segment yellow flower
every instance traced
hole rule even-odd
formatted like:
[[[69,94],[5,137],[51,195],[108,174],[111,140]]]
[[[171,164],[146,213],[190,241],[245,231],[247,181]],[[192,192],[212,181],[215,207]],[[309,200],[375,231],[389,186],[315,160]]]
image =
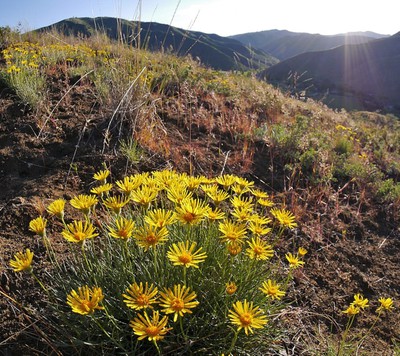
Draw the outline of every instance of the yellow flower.
[[[215,209],[209,209],[206,216],[207,216],[208,219],[212,221],[219,220],[221,220],[225,218],[225,213],[219,209],[217,208]]]
[[[31,265],[32,263],[34,253],[29,250],[31,249],[26,249],[25,252],[17,252],[14,256],[14,260],[10,260],[9,265],[13,268],[15,272],[28,271],[29,273],[32,269]]]
[[[391,311],[393,308],[393,300],[390,298],[379,298],[379,302],[381,303],[379,307],[378,307],[376,311],[379,313],[384,310]]]
[[[193,194],[187,190],[187,186],[179,183],[175,183],[173,184],[167,188],[167,198],[172,202],[179,205],[184,199],[191,198]]]
[[[225,289],[227,294],[230,295],[234,294],[237,290],[238,287],[237,286],[234,282],[228,282],[226,285],[226,289]]]
[[[301,257],[305,256],[308,252],[305,248],[301,247],[299,247],[298,250],[298,255]]]
[[[233,242],[242,243],[246,236],[247,231],[246,230],[246,226],[244,223],[236,222],[232,222],[228,220],[225,220],[219,224],[219,231],[223,234],[220,237],[224,242],[231,243]]]
[[[278,221],[278,222],[281,227],[286,227],[290,229],[297,227],[297,223],[295,221],[295,216],[288,210],[284,209],[280,209],[274,208],[276,209],[271,209],[271,213]]]
[[[364,309],[370,306],[368,304],[368,299],[363,297],[360,293],[354,295],[354,300],[351,304],[359,308]]]
[[[215,204],[218,205],[223,201],[229,198],[229,194],[226,191],[220,190],[216,187],[218,186],[212,186],[216,188],[214,190],[210,190],[206,192],[207,196],[211,199],[212,199]]]
[[[274,205],[273,201],[267,198],[261,198],[257,200],[257,203],[262,206],[267,207],[272,207]]]
[[[56,216],[61,219],[63,219],[64,215],[64,210],[66,201],[63,199],[58,199],[54,201],[47,207],[47,211],[51,214]]]
[[[149,248],[153,248],[157,245],[163,243],[168,240],[168,230],[164,227],[160,229],[150,225],[145,225],[137,230],[134,234],[134,237],[138,245],[142,247],[147,251]]]
[[[251,242],[248,241],[249,248],[246,251],[247,255],[252,259],[259,260],[265,260],[273,256],[273,251],[272,246],[268,244],[257,236],[258,237],[252,238]]]
[[[135,227],[135,224],[133,220],[127,219],[123,217],[118,217],[115,221],[115,228],[109,226],[107,227],[111,236],[115,238],[119,238],[125,240],[126,240],[132,237],[133,231]]]
[[[272,229],[268,227],[266,227],[262,224],[256,221],[252,220],[251,219],[248,225],[248,229],[255,235],[258,236],[262,236],[266,235],[271,232]]]
[[[176,220],[176,217],[174,212],[169,210],[161,209],[154,209],[156,210],[148,211],[145,217],[144,216],[144,220],[147,224],[160,228],[173,224]]]
[[[104,193],[108,192],[112,189],[112,185],[111,183],[107,183],[93,188],[89,191],[92,193],[98,195],[98,196],[103,194]]]
[[[237,241],[233,241],[229,243],[228,242],[227,247],[228,251],[231,256],[235,256],[239,254],[242,250],[242,243]]]
[[[200,247],[197,251],[193,252],[196,246],[196,242],[192,242],[189,248],[189,240],[184,242],[178,242],[177,244],[173,243],[169,250],[167,254],[168,259],[176,266],[193,267],[198,268],[198,264],[204,261],[207,256],[205,252],[201,252],[202,248]]]
[[[93,207],[98,201],[97,197],[92,195],[89,195],[81,194],[71,199],[70,204],[75,208],[82,211],[85,215],[88,215],[90,211],[91,207]]]
[[[142,187],[131,192],[131,198],[132,200],[147,209],[151,202],[155,200],[156,199],[158,194],[158,190],[153,187],[147,186],[142,186]]]
[[[148,282],[145,282],[145,287],[141,281],[140,284],[135,283],[131,284],[127,290],[126,289],[127,294],[121,294],[125,298],[124,301],[127,306],[132,309],[137,310],[148,308],[152,308],[152,304],[157,303],[157,297],[158,291],[157,287],[152,284],[148,287]]]
[[[138,314],[133,321],[132,319],[129,324],[132,327],[134,334],[138,336],[138,340],[142,340],[146,338],[150,341],[156,342],[163,339],[165,336],[172,328],[167,328],[168,318],[167,316],[163,316],[160,321],[159,311],[154,311],[151,320],[145,311],[144,315]]]
[[[67,229],[64,229],[61,234],[67,240],[71,242],[78,243],[83,243],[87,239],[96,237],[99,233],[95,233],[95,229],[91,223],[85,222],[83,226],[83,221],[74,221],[67,225]]]
[[[166,308],[161,311],[167,314],[174,314],[174,321],[175,323],[179,315],[181,318],[186,313],[192,313],[191,309],[196,307],[199,303],[198,301],[194,301],[197,295],[194,291],[190,292],[190,288],[185,286],[179,285],[174,285],[174,289],[173,291],[169,288],[163,292],[159,292],[162,298],[160,302],[160,306]]]
[[[251,194],[257,198],[260,199],[265,199],[269,197],[268,193],[267,193],[264,191],[254,188],[252,189],[251,190]]]
[[[143,176],[137,175],[133,176],[125,177],[124,178],[123,180],[116,181],[116,185],[118,186],[120,191],[125,195],[129,196],[132,191],[136,189],[142,184],[143,180]]]
[[[257,306],[253,306],[253,302],[248,303],[245,299],[244,302],[238,301],[233,304],[233,310],[229,310],[229,316],[231,323],[238,326],[238,332],[243,328],[247,336],[249,332],[253,334],[253,328],[263,328],[268,321],[264,315],[262,315],[263,311]]]
[[[289,267],[292,268],[296,268],[301,266],[304,265],[304,262],[300,260],[299,259],[297,256],[295,256],[289,252],[285,256],[286,258],[289,263]]]
[[[102,170],[94,174],[93,177],[95,180],[99,181],[103,184],[107,183],[106,182],[107,177],[110,175],[110,171],[107,169],[106,170]]]
[[[234,208],[234,209],[231,214],[236,220],[245,222],[249,220],[251,216],[252,212],[252,210],[248,208],[244,207],[239,207],[241,208]]]
[[[234,196],[230,201],[232,205],[232,207],[236,209],[241,208],[251,210],[253,209],[252,197],[246,198],[245,198]]]
[[[215,180],[218,184],[222,185],[225,190],[226,190],[232,185],[236,182],[236,176],[228,174],[227,174],[215,178]]]
[[[29,229],[37,234],[42,237],[45,235],[46,231],[46,226],[47,220],[45,219],[41,216],[39,216],[39,217],[30,221],[29,225]]]
[[[103,300],[104,296],[100,287],[95,287],[91,288],[87,286],[83,286],[78,288],[78,293],[73,289],[67,297],[67,304],[71,307],[73,312],[78,314],[85,315],[92,314],[96,309],[99,310],[104,309],[104,307],[98,305]]]
[[[206,216],[210,208],[205,202],[198,199],[187,198],[181,201],[181,205],[176,207],[176,216],[178,220],[184,224],[191,225],[195,225],[201,222]]]
[[[280,300],[283,295],[284,297],[285,293],[285,292],[280,290],[280,285],[270,279],[267,279],[269,280],[263,282],[261,289],[260,287],[259,289],[268,296],[274,299]]]
[[[352,304],[350,304],[350,305],[347,309],[342,312],[348,315],[348,316],[352,316],[358,314],[360,312],[360,308]]]
[[[103,200],[103,205],[112,210],[116,215],[120,214],[122,208],[129,203],[130,199],[120,195],[118,196],[109,197]]]

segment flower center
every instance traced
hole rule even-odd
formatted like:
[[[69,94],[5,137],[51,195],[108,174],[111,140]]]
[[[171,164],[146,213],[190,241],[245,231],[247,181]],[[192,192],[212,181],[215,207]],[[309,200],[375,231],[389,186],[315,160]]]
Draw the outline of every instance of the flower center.
[[[263,252],[263,248],[260,246],[254,246],[253,250],[254,254],[259,255],[261,255]]]
[[[171,308],[175,311],[179,311],[183,309],[184,307],[184,301],[182,299],[178,298],[174,298],[171,303]]]
[[[127,238],[128,236],[128,231],[126,229],[122,229],[118,231],[118,235],[122,238]]]
[[[191,262],[192,261],[192,257],[189,253],[185,252],[183,252],[178,258],[180,262],[186,265],[187,264]]]
[[[151,325],[149,326],[145,329],[146,334],[149,336],[154,337],[158,335],[159,334],[159,330],[157,326]]]
[[[151,245],[153,245],[157,243],[157,236],[156,238],[155,234],[150,234],[146,236],[146,241]]]
[[[84,240],[86,236],[86,234],[82,232],[78,231],[79,232],[75,232],[74,237],[75,240],[80,241]]]
[[[239,320],[240,318],[240,321],[243,326],[247,326],[251,325],[252,321],[252,318],[250,313],[243,313],[242,315],[241,313]]]
[[[137,303],[138,305],[143,307],[149,305],[149,297],[145,294],[141,294],[137,299]]]
[[[184,220],[189,223],[193,221],[195,219],[195,215],[194,214],[190,212],[187,212],[182,216],[183,220]]]

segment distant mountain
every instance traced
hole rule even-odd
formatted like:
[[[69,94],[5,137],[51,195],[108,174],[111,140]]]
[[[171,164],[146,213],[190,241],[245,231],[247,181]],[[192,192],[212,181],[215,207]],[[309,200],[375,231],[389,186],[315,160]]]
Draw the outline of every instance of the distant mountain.
[[[389,37],[371,32],[358,32],[329,36],[317,34],[301,33],[292,32],[285,30],[269,30],[258,32],[248,33],[231,36],[229,38],[237,39],[245,45],[262,50],[281,60],[284,60],[299,54],[311,51],[326,50],[339,46],[347,44],[361,44],[379,38]]]
[[[378,39],[361,44],[340,46],[330,50],[310,52],[301,54],[276,64],[259,75],[271,82],[284,83],[298,91],[308,88],[310,95],[324,95],[328,101],[333,101],[340,97],[348,102],[347,108],[355,103],[362,108],[371,110],[382,109],[394,112],[400,112],[400,32],[390,37]]]
[[[169,51],[174,54],[184,56],[189,54],[194,58],[199,58],[202,63],[213,68],[221,70],[235,70],[264,69],[278,62],[277,59],[258,49],[247,47],[237,40],[212,34],[185,30],[168,25],[151,22],[139,22],[107,17],[99,17],[97,18],[71,18],[37,30],[41,32],[54,29],[67,35],[79,36],[90,36],[99,32],[103,32],[113,39],[122,39],[127,43],[140,44],[141,48],[145,48],[152,51]]]

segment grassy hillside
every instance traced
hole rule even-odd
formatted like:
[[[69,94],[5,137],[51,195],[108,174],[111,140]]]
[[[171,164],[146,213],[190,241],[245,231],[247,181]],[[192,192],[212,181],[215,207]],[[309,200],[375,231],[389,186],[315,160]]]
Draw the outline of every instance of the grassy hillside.
[[[269,30],[264,31],[235,35],[229,37],[238,40],[247,46],[251,46],[254,48],[258,48],[272,55],[282,61],[302,53],[316,51],[326,50],[347,44],[358,44],[365,43],[378,38],[388,37],[387,36],[366,32],[330,36],[317,34],[301,33],[292,32],[285,30]]]
[[[275,58],[261,50],[250,48],[241,44],[241,42],[214,34],[209,34],[181,29],[163,24],[148,22],[129,21],[122,19],[103,17],[97,18],[71,18],[37,30],[41,32],[50,31],[54,29],[59,32],[68,35],[89,37],[100,32],[105,34],[113,40],[120,40],[126,43],[153,51],[162,51],[181,56],[191,55],[193,59],[198,59],[204,64],[220,70],[232,70],[236,69],[243,70],[265,68],[278,62]]]
[[[396,311],[400,297],[398,279],[400,184],[400,122],[395,116],[366,112],[333,111],[313,100],[299,101],[248,74],[217,71],[200,65],[197,61],[168,54],[137,49],[99,35],[84,39],[54,34],[28,34],[21,43],[9,38],[0,58],[0,170],[2,174],[0,237],[1,260],[0,311],[0,352],[28,354],[190,354],[241,354],[264,355],[288,352],[307,355],[350,355],[361,350],[367,354],[391,355],[399,350],[400,326]],[[187,293],[173,304],[169,298],[176,285]],[[31,265],[23,253],[28,247],[34,254]],[[153,309],[137,309],[138,304],[152,304]],[[140,328],[151,319],[156,325]]]

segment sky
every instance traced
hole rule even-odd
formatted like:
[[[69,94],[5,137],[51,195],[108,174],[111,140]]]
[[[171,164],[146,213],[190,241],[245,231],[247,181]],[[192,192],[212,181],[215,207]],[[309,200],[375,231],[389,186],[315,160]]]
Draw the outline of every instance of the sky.
[[[18,28],[23,32],[46,26],[71,17],[92,17],[105,16],[118,17],[130,20],[150,21],[162,23],[190,30],[217,34],[223,36],[274,29],[285,30],[296,32],[318,33],[326,35],[357,31],[371,31],[383,34],[391,35],[400,31],[400,22],[398,18],[400,4],[399,0],[243,0],[0,0],[0,26],[9,26],[14,29]]]

